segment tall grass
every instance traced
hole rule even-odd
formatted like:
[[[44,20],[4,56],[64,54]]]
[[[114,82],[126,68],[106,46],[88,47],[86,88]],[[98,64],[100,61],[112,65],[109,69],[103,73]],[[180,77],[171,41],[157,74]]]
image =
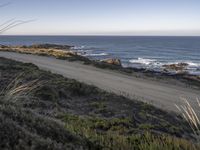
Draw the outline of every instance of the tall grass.
[[[36,79],[28,81],[23,81],[23,79],[22,79],[25,74],[23,73],[24,74],[20,74],[9,83],[0,93],[1,97],[3,97],[4,101],[6,100],[7,101],[12,100],[12,102],[16,101],[20,98],[22,98],[30,96],[32,92],[33,91],[41,86],[45,84],[45,82],[42,82],[38,79]]]
[[[182,115],[183,117],[188,123],[193,131],[195,135],[198,139],[199,141],[200,139],[200,114],[199,114],[195,111],[193,106],[191,106],[191,105],[186,98],[181,97],[180,99],[183,101],[183,104],[179,106],[177,105],[175,105]],[[196,100],[196,103],[200,110],[200,101],[198,97]]]

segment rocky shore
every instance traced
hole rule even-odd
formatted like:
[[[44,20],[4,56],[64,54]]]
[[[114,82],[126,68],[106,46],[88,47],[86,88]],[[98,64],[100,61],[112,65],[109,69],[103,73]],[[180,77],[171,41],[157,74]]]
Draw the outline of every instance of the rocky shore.
[[[103,60],[92,60],[88,58],[73,50],[73,46],[66,45],[46,44],[37,44],[39,45],[35,45],[25,46],[27,45],[19,46],[12,46],[0,45],[0,51],[16,52],[37,55],[56,57],[58,59],[62,59],[70,61],[79,61],[86,65],[92,65],[99,68],[109,69],[119,71],[123,73],[134,75],[140,77],[149,77],[155,79],[159,79],[163,80],[170,79],[181,80],[179,81],[184,82],[190,86],[193,85],[196,87],[200,87],[200,76],[198,75],[192,75],[187,72],[187,68],[188,64],[186,63],[181,63],[165,65],[162,66],[163,69],[161,71],[157,71],[143,68],[123,67],[121,60],[116,58],[111,58]]]

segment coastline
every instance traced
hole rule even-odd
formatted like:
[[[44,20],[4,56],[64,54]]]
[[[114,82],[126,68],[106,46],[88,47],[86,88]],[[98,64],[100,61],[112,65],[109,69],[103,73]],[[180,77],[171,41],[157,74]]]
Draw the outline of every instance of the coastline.
[[[91,65],[98,68],[111,70],[114,71],[124,74],[133,76],[139,78],[145,78],[169,84],[173,84],[181,86],[193,88],[198,89],[200,89],[200,75],[197,75],[189,74],[183,70],[182,66],[177,66],[177,64],[172,64],[164,67],[167,67],[175,71],[177,70],[177,73],[173,73],[168,70],[162,69],[164,70],[154,70],[146,68],[137,68],[125,66],[121,63],[120,59],[115,58],[111,58],[103,60],[97,60],[91,59],[83,54],[76,50],[74,52],[74,46],[65,45],[49,44],[39,44],[37,45],[33,45],[25,46],[27,45],[17,46],[12,46],[0,45],[0,51],[11,52],[15,52],[29,54],[37,55],[42,56],[46,56],[55,57],[56,59],[60,59],[70,61],[75,61],[80,62],[85,65]],[[117,60],[117,66],[115,63]],[[185,65],[183,62],[181,65]]]
[[[182,103],[180,99],[181,96],[190,97],[189,102],[195,106],[195,110],[200,111],[196,108],[196,104],[194,100],[198,97],[200,97],[198,89],[192,88],[187,86],[181,86],[177,84],[171,84],[174,80],[170,81],[166,84],[157,80],[149,80],[152,79],[147,77],[141,76],[139,77],[135,76],[131,76],[130,73],[126,74],[115,71],[108,69],[104,69],[92,66],[93,65],[86,65],[79,61],[72,62],[68,61],[64,61],[59,59],[55,59],[54,57],[44,56],[40,56],[27,54],[23,54],[11,52],[0,52],[0,56],[15,60],[24,62],[28,63],[32,63],[44,70],[50,71],[54,73],[60,74],[66,77],[70,78],[89,84],[94,85],[100,88],[109,92],[113,92],[119,95],[123,95],[132,99],[138,99],[139,101],[143,101],[158,107],[165,110],[178,112],[174,104],[180,104]]]
[[[120,37],[116,36],[112,37],[84,36],[47,36],[49,37],[41,36],[25,36],[19,37],[11,36],[9,37],[1,38],[2,42],[0,44],[13,46],[18,45],[27,45],[49,43],[53,43],[61,45],[69,44],[76,50],[81,53],[85,56],[91,59],[98,60],[109,58],[117,58],[121,60],[123,66],[128,67],[138,68],[142,68],[154,71],[162,71],[165,69],[164,65],[173,65],[183,63],[188,65],[184,70],[185,73],[200,75],[200,48],[199,37],[161,37],[157,36],[149,37],[137,37]],[[173,69],[168,71],[175,74],[178,72]],[[183,72],[184,71],[178,71]]]

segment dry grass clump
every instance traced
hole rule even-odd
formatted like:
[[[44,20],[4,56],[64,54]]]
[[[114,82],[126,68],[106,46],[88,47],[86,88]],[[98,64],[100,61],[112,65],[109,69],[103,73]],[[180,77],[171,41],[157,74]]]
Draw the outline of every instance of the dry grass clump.
[[[65,50],[53,48],[46,48],[40,47],[42,48],[38,47],[39,48],[31,47],[0,47],[0,51],[16,52],[21,53],[29,54],[40,55],[52,56],[58,58],[67,58],[72,57],[78,55],[77,53],[72,51],[68,49],[69,50]]]
[[[30,80],[30,81],[25,82],[20,78],[24,76],[23,72],[22,74],[18,75],[13,81],[8,84],[8,86],[1,91],[0,94],[1,95],[4,97],[4,100],[10,100],[14,101],[18,99],[23,97],[27,97],[30,96],[31,92],[39,87],[44,84],[44,82],[40,82],[39,79]]]
[[[191,105],[186,98],[181,98],[182,102],[183,100],[183,105],[180,106],[176,105],[175,105],[179,111],[180,111],[182,115],[188,123],[196,136],[200,139],[200,117],[198,113],[196,112],[195,111],[193,107]],[[196,99],[197,105],[200,109],[200,102],[198,98]]]

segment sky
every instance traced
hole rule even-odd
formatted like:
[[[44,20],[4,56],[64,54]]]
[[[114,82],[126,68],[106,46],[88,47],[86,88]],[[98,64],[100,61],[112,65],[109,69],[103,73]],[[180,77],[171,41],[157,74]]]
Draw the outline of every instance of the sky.
[[[29,20],[35,20],[33,21],[13,28],[2,34],[13,35],[168,35],[189,35],[200,36],[200,0],[1,0],[0,3],[11,2],[7,7],[0,7],[0,24],[10,19]]]

